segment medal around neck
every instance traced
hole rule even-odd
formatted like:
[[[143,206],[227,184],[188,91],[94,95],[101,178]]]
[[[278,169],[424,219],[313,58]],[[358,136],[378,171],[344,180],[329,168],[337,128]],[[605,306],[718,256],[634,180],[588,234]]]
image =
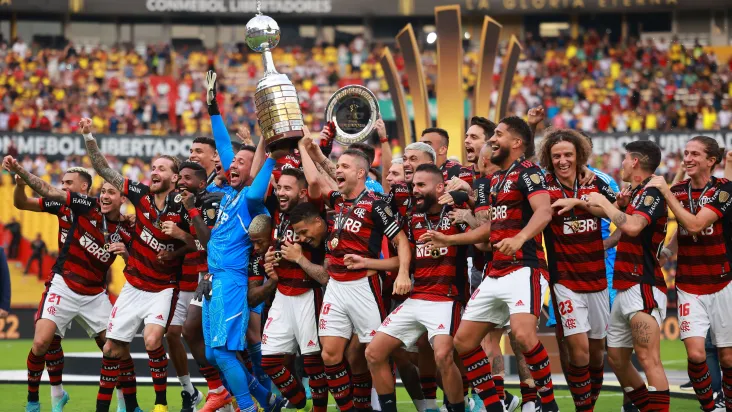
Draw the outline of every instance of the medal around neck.
[[[303,137],[303,120],[296,89],[287,75],[278,73],[274,65],[271,50],[277,46],[280,40],[280,29],[276,21],[270,17],[259,13],[246,24],[246,43],[253,51],[262,53],[264,76],[258,83],[255,95],[255,102],[258,120],[266,146],[269,151],[285,148],[292,150],[297,147],[297,141]]]
[[[375,123],[379,115],[378,101],[374,93],[364,86],[356,85],[348,85],[335,92],[328,101],[326,108],[325,118],[334,121],[336,129],[335,140],[340,144],[346,146],[367,140],[375,127]]]

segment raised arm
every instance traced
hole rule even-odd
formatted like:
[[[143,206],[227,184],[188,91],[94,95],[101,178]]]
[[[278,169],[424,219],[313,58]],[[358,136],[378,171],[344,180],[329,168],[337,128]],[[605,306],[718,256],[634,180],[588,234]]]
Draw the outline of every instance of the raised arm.
[[[208,111],[211,119],[212,131],[223,169],[227,172],[234,158],[234,154],[231,143],[231,139],[221,116],[216,99],[216,74],[213,70],[208,70],[206,78],[207,97]]]
[[[59,189],[55,188],[38,177],[25,170],[12,156],[5,156],[3,163],[3,167],[9,172],[17,174],[24,181],[35,191],[43,197],[47,199],[65,203],[68,197],[68,193]]]
[[[265,141],[264,137],[260,137],[259,141],[256,148],[254,158],[253,156],[252,165],[250,171],[250,176],[257,176],[263,165],[266,159],[266,152]],[[248,129],[244,128],[247,132],[248,132]]]
[[[91,130],[92,120],[88,118],[83,118],[79,124],[79,128],[84,138],[87,151],[92,163],[92,165],[96,172],[108,182],[114,186],[120,191],[124,191],[124,179],[122,175],[110,167],[104,155],[99,148],[96,140],[93,136]]]
[[[25,181],[18,175],[15,176],[16,184],[14,191],[13,201],[15,207],[20,210],[26,210],[36,212],[42,212],[41,207],[39,203],[39,199],[33,198],[29,199],[25,191],[26,185]]]
[[[263,166],[249,187],[246,193],[246,199],[250,202],[263,202],[265,198],[269,184],[270,177],[272,174],[275,164],[275,160],[271,157],[265,161]]]
[[[304,137],[298,141],[298,145],[304,174],[308,183],[308,193],[311,198],[320,198],[323,192],[320,178],[320,174],[307,149],[313,142],[308,130]]]
[[[381,144],[381,148],[382,186],[384,190],[384,193],[390,193],[391,187],[387,179],[392,162],[392,151],[386,131],[385,125],[380,116],[375,125]]]

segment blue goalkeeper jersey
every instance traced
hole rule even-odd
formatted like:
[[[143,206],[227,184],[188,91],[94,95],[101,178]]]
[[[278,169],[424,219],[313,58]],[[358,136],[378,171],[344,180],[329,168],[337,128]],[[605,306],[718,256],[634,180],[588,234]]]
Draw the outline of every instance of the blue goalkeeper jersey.
[[[246,277],[252,247],[248,232],[249,225],[254,217],[266,211],[263,201],[275,164],[273,159],[268,158],[250,186],[244,187],[240,192],[229,186],[218,188],[212,183],[208,189],[212,191],[223,191],[225,195],[221,201],[217,219],[210,236],[207,250],[209,271],[215,274],[225,272],[236,273]],[[228,132],[220,115],[213,115],[211,119],[214,138],[220,156],[222,167],[228,171],[234,157]]]

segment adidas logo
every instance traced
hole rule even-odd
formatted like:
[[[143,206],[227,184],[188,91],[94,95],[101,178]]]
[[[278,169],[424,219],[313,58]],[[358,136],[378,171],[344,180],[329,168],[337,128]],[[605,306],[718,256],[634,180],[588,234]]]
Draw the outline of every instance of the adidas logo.
[[[97,224],[95,220],[92,220],[91,223],[95,228],[97,225]]]
[[[414,228],[417,229],[421,229],[422,227],[421,222],[418,222],[415,226]]]
[[[516,307],[520,306],[524,306],[524,304],[522,300],[519,300],[515,305]]]
[[[445,329],[443,324],[440,324],[437,329],[439,330],[443,330]]]
[[[156,319],[160,320],[164,320],[163,316],[160,314],[156,316]]]
[[[376,332],[375,330],[372,330],[369,336],[373,337],[374,335],[375,337]]]
[[[143,212],[143,216],[147,219],[151,218],[149,217],[149,213],[145,212],[144,214]]]
[[[68,220],[66,216],[65,215],[61,217],[61,220],[67,222],[68,222]]]
[[[314,347],[315,345],[315,344],[311,339],[307,345],[307,347]]]

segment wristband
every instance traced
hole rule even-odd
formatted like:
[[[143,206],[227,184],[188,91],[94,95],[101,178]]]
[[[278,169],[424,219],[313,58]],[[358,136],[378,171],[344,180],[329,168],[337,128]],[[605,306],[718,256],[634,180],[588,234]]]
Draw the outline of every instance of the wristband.
[[[198,216],[200,216],[200,211],[196,208],[194,208],[188,211],[188,213],[190,218],[192,219]]]
[[[95,140],[95,139],[92,134],[93,133],[89,133],[87,134],[82,134],[83,137],[85,141],[91,141]]]
[[[389,140],[388,136],[384,137],[380,137],[380,142],[381,144],[388,143],[389,141]]]

